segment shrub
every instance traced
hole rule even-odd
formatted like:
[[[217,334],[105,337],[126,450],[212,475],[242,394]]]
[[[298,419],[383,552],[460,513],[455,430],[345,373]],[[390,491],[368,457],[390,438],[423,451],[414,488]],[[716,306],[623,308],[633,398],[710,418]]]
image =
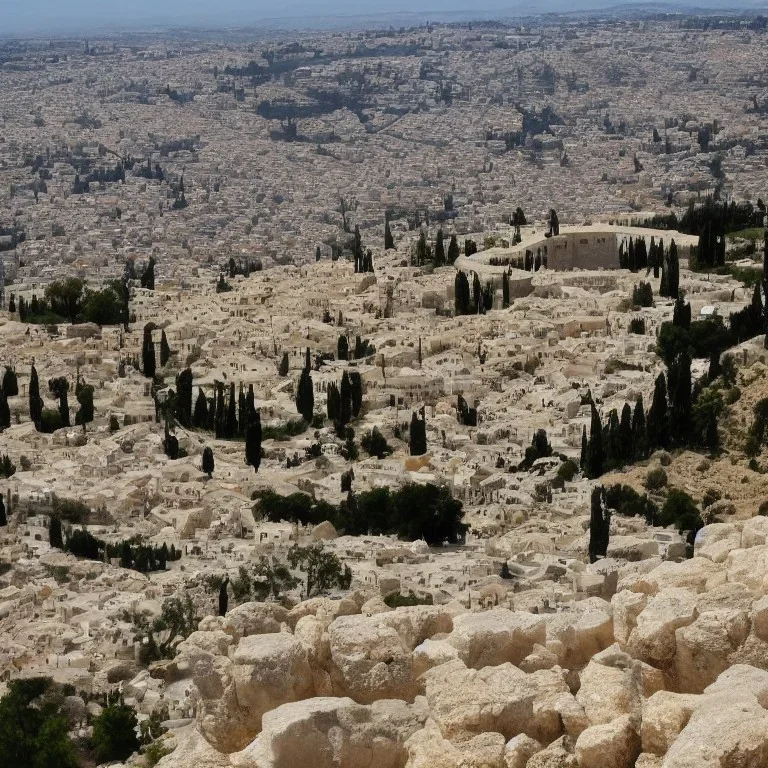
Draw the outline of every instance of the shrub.
[[[645,487],[650,491],[659,491],[667,485],[668,479],[667,474],[662,468],[658,468],[651,471],[648,475],[645,482]]]
[[[94,719],[92,740],[94,752],[99,762],[123,761],[139,748],[139,741],[136,733],[137,719],[135,709],[120,702],[110,704],[104,708],[98,717]]]
[[[707,508],[722,498],[722,494],[717,490],[712,488],[708,488],[703,497],[702,504],[703,508]]]
[[[557,471],[557,476],[567,482],[571,482],[573,478],[578,472],[579,468],[573,460],[569,459],[562,464],[560,466]]]
[[[432,596],[428,594],[423,597],[417,596],[414,592],[409,590],[409,594],[405,595],[398,592],[392,593],[384,597],[383,601],[388,607],[393,608],[421,605],[432,605],[433,601]]]
[[[680,532],[688,531],[694,534],[704,525],[698,509],[693,499],[684,491],[674,488],[669,491],[668,496],[659,516],[659,523],[663,526],[674,525]]]

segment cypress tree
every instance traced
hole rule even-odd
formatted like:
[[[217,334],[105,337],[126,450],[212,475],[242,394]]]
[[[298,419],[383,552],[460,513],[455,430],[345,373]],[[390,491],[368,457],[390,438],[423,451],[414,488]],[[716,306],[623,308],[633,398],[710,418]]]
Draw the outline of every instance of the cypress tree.
[[[581,449],[579,465],[583,472],[586,469],[588,456],[588,442],[586,426],[583,427],[581,445]]]
[[[589,543],[588,547],[590,563],[594,563],[599,558],[606,556],[609,542],[610,512],[605,503],[604,492],[603,488],[599,486],[592,489],[591,500],[590,529]]]
[[[350,401],[352,418],[357,419],[361,411],[363,396],[362,379],[359,372],[355,371],[352,371],[349,376],[350,382]]]
[[[148,263],[140,279],[141,287],[150,290],[154,290],[155,286],[155,261],[154,256],[150,256]]]
[[[225,437],[231,439],[235,437],[238,431],[237,414],[237,404],[234,381],[230,383],[225,424]]]
[[[262,430],[261,426],[260,413],[256,411],[246,430],[245,451],[245,458],[246,464],[251,465],[257,473],[260,465],[261,457]]]
[[[176,401],[176,417],[180,425],[188,429],[193,425],[192,410],[193,375],[190,368],[185,368],[176,377],[177,394]],[[198,403],[200,398],[198,395]]]
[[[0,431],[11,426],[11,416],[7,398],[4,392],[0,391]]]
[[[0,527],[3,527],[7,525],[7,516],[2,493],[0,493]]]
[[[160,361],[161,367],[165,367],[170,357],[171,351],[167,339],[166,334],[164,328],[161,333],[160,352]]]
[[[677,298],[679,294],[679,262],[677,248],[674,239],[670,242],[669,255],[669,262],[670,274],[668,280],[669,298]]]
[[[441,227],[438,231],[435,245],[434,264],[437,267],[443,266],[446,259],[443,240],[443,231]]]
[[[506,309],[509,307],[510,301],[510,292],[509,279],[508,272],[505,270],[502,277],[502,307]]]
[[[227,587],[230,579],[227,576],[222,582],[219,589],[218,610],[218,615],[222,617],[226,616],[228,605],[228,598]]]
[[[591,418],[590,435],[587,455],[588,457],[586,471],[588,477],[593,479],[602,476],[605,465],[605,456],[603,442],[603,430],[600,416],[594,403],[595,402],[591,402]]]
[[[60,418],[62,427],[70,427],[70,419],[68,403],[68,397],[69,383],[65,377],[58,377],[53,379],[49,380],[49,391],[58,401]]]
[[[479,314],[483,314],[484,309],[483,294],[482,287],[477,272],[473,272],[473,297],[474,307],[478,315]]]
[[[152,339],[152,334],[154,327],[154,323],[148,323],[144,328],[143,334],[142,357],[142,366],[144,375],[148,378],[154,378],[156,370],[156,361],[154,343]]]
[[[625,403],[622,410],[619,428],[619,438],[620,456],[622,464],[631,461],[634,453],[633,446],[632,410],[629,404]]]
[[[647,444],[649,453],[659,447],[668,449],[670,438],[666,379],[663,372],[656,377],[652,404],[648,414],[646,427],[647,431]]]
[[[426,423],[425,419],[424,408],[419,413],[413,412],[410,425],[409,440],[409,448],[411,456],[422,455],[427,452],[426,431]]]
[[[296,406],[298,412],[307,423],[311,423],[313,414],[314,402],[314,395],[312,381],[309,369],[305,367],[302,371],[298,382],[296,398]]]
[[[35,424],[39,432],[39,430],[43,407],[43,401],[40,395],[38,375],[34,363],[31,368],[29,388],[29,404],[30,418]]]
[[[249,384],[248,389],[246,396],[246,425],[250,422],[256,413],[254,392],[253,388],[253,384]]]
[[[388,215],[385,213],[385,223],[384,244],[385,250],[391,250],[395,248],[394,242],[392,234]]]
[[[617,411],[614,407],[609,413],[607,425],[607,435],[608,439],[604,443],[606,447],[606,463],[608,467],[613,468],[621,465],[622,461],[620,437],[620,424]]]
[[[691,359],[687,352],[683,352],[675,360],[669,369],[670,397],[670,434],[680,445],[685,445],[690,435],[691,415],[692,404],[691,399]]]
[[[328,384],[327,395],[327,416],[330,421],[335,422],[339,419],[340,413],[340,395],[338,387],[335,383]]]
[[[460,249],[457,240],[457,236],[454,234],[452,234],[450,240],[447,255],[447,262],[452,265],[460,254]]]
[[[207,474],[210,479],[215,468],[215,464],[213,452],[210,447],[206,446],[203,451],[202,456],[202,471]]]
[[[238,434],[244,435],[248,420],[248,415],[246,399],[243,389],[242,381],[240,382],[238,396]]]
[[[338,421],[340,425],[344,426],[349,423],[352,417],[352,400],[351,383],[347,371],[344,371],[339,388],[339,412]]]
[[[690,328],[691,320],[691,306],[685,302],[681,296],[678,296],[675,302],[673,312],[673,324],[686,330]]]
[[[195,429],[202,430],[208,428],[208,403],[202,387],[198,387],[198,394],[195,405],[192,423]]]
[[[349,359],[349,343],[347,338],[345,334],[341,334],[338,339],[337,344],[337,359],[340,360],[345,360],[345,361]]]
[[[61,520],[58,516],[53,516],[50,518],[49,531],[49,543],[52,547],[63,550],[64,549]]]
[[[278,369],[278,374],[282,377],[287,377],[289,370],[289,362],[288,353],[284,351],[283,356]]]
[[[213,397],[207,400],[207,422],[206,429],[211,432],[215,432],[217,420],[216,419],[216,389],[214,389]]]
[[[6,397],[18,396],[19,392],[18,387],[17,375],[13,369],[7,366],[3,378],[1,388]]]
[[[215,434],[218,439],[223,439],[226,434],[226,411],[224,393],[224,386],[222,382],[216,382],[216,386],[217,390],[216,395],[215,426]]]

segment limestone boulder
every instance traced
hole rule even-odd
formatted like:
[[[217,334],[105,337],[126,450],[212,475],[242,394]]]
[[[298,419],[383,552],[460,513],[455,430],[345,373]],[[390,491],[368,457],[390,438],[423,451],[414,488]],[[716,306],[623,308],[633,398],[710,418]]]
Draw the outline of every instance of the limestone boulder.
[[[224,619],[222,629],[237,639],[253,635],[277,633],[281,631],[281,626],[287,622],[288,612],[284,607],[276,603],[256,602],[247,602],[230,609]]]
[[[335,528],[331,522],[326,520],[314,526],[311,531],[310,538],[314,541],[319,541],[332,540],[337,538],[338,534]]]
[[[669,749],[663,762],[664,768],[759,768],[768,764],[768,713],[751,694],[742,695],[737,690],[726,695],[712,695],[699,697],[703,700],[692,713],[690,719]]]
[[[705,526],[698,531],[696,535],[694,549],[695,556],[709,559],[716,563],[723,563],[732,550],[741,548],[742,538],[741,532],[736,525],[729,523],[714,523]]]
[[[637,618],[647,605],[648,595],[642,592],[635,592],[628,590],[623,590],[612,596],[614,638],[623,648],[627,644],[629,637],[637,622]]]
[[[444,737],[454,742],[486,732],[500,733],[507,739],[535,727],[534,714],[534,701],[537,692],[535,682],[519,669],[508,663],[479,670],[470,669],[458,660],[435,667],[424,674],[425,693],[430,713]]]
[[[475,669],[507,663],[518,664],[531,652],[535,644],[546,645],[546,624],[542,617],[531,613],[514,612],[504,608],[498,608],[488,611],[464,614],[453,618],[453,630],[447,640],[457,649],[459,656],[466,665]]]
[[[555,653],[543,646],[535,644],[531,652],[522,660],[518,666],[526,673],[530,673],[541,670],[551,669],[559,663],[558,657]]]
[[[648,572],[634,572],[620,579],[618,583],[618,590],[627,589],[633,591],[642,592],[650,596],[656,595],[660,590],[672,588],[685,589],[698,593],[707,591],[728,580],[724,568],[707,558],[696,557],[680,562],[664,561]]]
[[[768,517],[758,515],[744,522],[742,532],[741,548],[747,549],[752,547],[764,545],[768,543]]]
[[[420,705],[409,705],[401,701],[379,701],[367,706],[358,704],[346,697],[317,697],[302,701],[282,705],[264,715],[262,733],[243,750],[231,756],[231,764],[236,768],[357,768],[363,766],[376,766],[382,768],[403,768],[408,758],[408,751],[404,745],[411,735],[423,728],[426,720],[426,710]]]
[[[580,768],[632,768],[640,751],[640,739],[631,716],[623,715],[607,723],[593,726],[583,731],[576,741],[575,752]]]
[[[405,768],[505,768],[504,760],[505,742],[504,737],[497,733],[483,733],[457,744],[452,743],[444,738],[435,724],[428,721],[427,726],[410,737],[406,743],[408,758]]]
[[[641,728],[640,733],[643,752],[664,756],[686,725],[698,703],[698,697],[666,691],[658,691],[650,697],[643,703]]]
[[[763,596],[768,590],[768,545],[759,545],[744,549],[738,549],[731,551],[725,561],[725,567],[727,574],[727,581],[732,582],[738,582],[745,585],[758,597]]]
[[[709,685],[715,682],[720,674],[728,669],[732,655],[736,651],[745,643],[750,630],[749,614],[745,610],[731,609],[702,612],[693,623],[675,630],[676,646],[675,664],[678,690],[683,693],[700,693]]]
[[[327,629],[331,656],[330,672],[334,694],[349,696],[359,703],[371,703],[379,699],[397,698],[412,702],[419,690],[414,671],[412,650],[393,627],[378,623],[378,619],[392,615],[387,613],[372,617],[360,616],[344,616],[333,621]]]
[[[539,742],[524,734],[519,734],[508,741],[505,747],[504,756],[505,768],[526,768],[527,763],[533,755],[542,750],[542,746]]]
[[[575,744],[574,740],[567,736],[563,736],[532,756],[527,763],[526,768],[579,768],[577,759],[574,753],[574,748]]]
[[[162,744],[170,752],[157,762],[157,768],[230,768],[229,756],[218,751],[207,742],[193,724],[175,730],[163,738]]]
[[[418,678],[428,670],[432,668],[459,658],[457,649],[446,640],[437,640],[427,639],[413,650],[413,666],[415,678]]]
[[[355,599],[351,596],[346,596],[340,600],[333,600],[323,597],[311,598],[300,603],[287,612],[286,621],[291,628],[295,627],[297,623],[303,616],[312,615],[328,625],[338,617],[355,615],[360,613],[360,607]]]
[[[600,598],[594,597],[573,604],[569,610],[553,614],[545,614],[547,643],[546,647],[556,655],[560,665],[569,669],[582,666],[596,653],[614,643],[613,618],[613,611],[610,603]]]
[[[412,606],[397,609],[378,616],[375,620],[376,625],[394,628],[406,646],[412,650],[425,640],[437,635],[450,633],[453,627],[453,620],[449,612],[439,606]]]
[[[668,588],[660,591],[649,600],[644,610],[637,616],[636,625],[630,634],[627,644],[627,650],[634,657],[660,668],[668,667],[674,660],[676,649],[675,630],[693,623],[697,616],[696,593],[688,589],[678,588]]]
[[[240,750],[259,733],[263,714],[284,703],[303,699],[313,695],[313,678],[306,650],[298,639],[286,632],[261,635],[253,635],[243,638],[234,651],[231,659],[204,653],[194,660],[193,679],[199,697],[197,716],[200,731],[210,743],[220,751],[228,753]]]

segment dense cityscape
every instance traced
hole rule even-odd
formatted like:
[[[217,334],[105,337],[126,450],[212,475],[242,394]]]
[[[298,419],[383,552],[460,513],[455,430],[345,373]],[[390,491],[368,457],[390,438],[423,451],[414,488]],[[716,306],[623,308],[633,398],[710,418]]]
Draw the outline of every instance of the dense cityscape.
[[[765,768],[768,764],[768,84],[765,16],[626,12],[323,30],[180,29],[0,41],[0,767],[31,768],[553,768]]]

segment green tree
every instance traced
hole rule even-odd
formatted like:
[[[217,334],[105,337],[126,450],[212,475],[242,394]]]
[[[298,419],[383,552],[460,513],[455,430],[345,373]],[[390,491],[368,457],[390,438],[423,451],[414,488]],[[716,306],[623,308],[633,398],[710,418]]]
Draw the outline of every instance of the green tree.
[[[317,542],[306,547],[293,547],[288,553],[288,560],[293,568],[300,568],[306,575],[306,581],[305,598],[309,598],[322,592],[334,588],[348,589],[351,582],[351,572],[348,566],[342,567],[340,560],[335,553],[325,549],[322,543]]]
[[[441,227],[437,233],[434,255],[434,265],[437,267],[444,266],[446,259],[443,238],[443,231]]]
[[[447,256],[447,263],[452,265],[460,254],[460,249],[457,240],[456,234],[452,234],[450,239]]]
[[[314,409],[314,390],[309,369],[305,367],[302,371],[297,385],[296,402],[296,407],[298,412],[307,423],[311,423]]]
[[[422,455],[427,452],[426,423],[424,407],[418,413],[414,411],[411,419],[409,435],[409,445],[410,455],[415,456]]]
[[[591,417],[590,434],[587,454],[586,471],[587,476],[592,479],[598,478],[603,474],[605,466],[605,452],[603,442],[603,428],[599,414],[593,400],[591,403]]]
[[[178,374],[176,378],[176,418],[179,424],[188,429],[193,425],[192,403],[193,375],[191,369],[187,367]]]
[[[388,215],[385,214],[385,223],[384,240],[384,244],[385,250],[391,250],[395,248],[394,241],[392,234]]]
[[[349,346],[347,337],[345,334],[341,334],[338,339],[337,346],[337,360],[348,360],[349,352]]]
[[[94,386],[78,381],[75,391],[76,398],[80,406],[76,414],[75,421],[76,425],[82,426],[84,432],[87,424],[93,421],[94,417]]]
[[[64,548],[61,519],[57,516],[51,516],[49,524],[49,545],[62,551]]]
[[[256,411],[247,427],[245,443],[245,458],[246,464],[253,466],[257,473],[260,466],[261,458],[262,428],[261,424],[260,413]]]
[[[141,287],[153,291],[155,287],[155,261],[154,256],[150,256],[146,267],[140,278]]]
[[[36,369],[33,363],[31,368],[29,388],[29,407],[30,417],[39,430],[43,408],[43,401],[40,395],[39,381]]]
[[[208,406],[207,399],[201,386],[198,389],[198,395],[196,399],[192,422],[195,429],[207,429],[208,423]]]
[[[152,334],[155,328],[154,323],[147,323],[144,328],[143,333],[142,356],[142,366],[145,377],[150,378],[154,378],[156,370],[156,362],[155,349]]]
[[[137,718],[135,710],[122,702],[115,702],[107,705],[93,721],[93,730],[92,741],[95,756],[100,763],[115,761],[124,761],[140,748],[137,733]]]
[[[7,692],[0,701],[0,765],[4,768],[78,768],[79,764],[73,743],[69,739],[67,718],[61,713],[62,694],[59,688],[53,684],[50,678],[34,677],[9,681]]]
[[[171,659],[175,656],[177,647],[197,628],[198,620],[194,605],[189,595],[169,598],[163,602],[160,615],[153,618],[149,612],[126,614],[123,619],[132,622],[135,639],[140,643],[140,656],[142,663],[146,664],[159,659]]]
[[[7,397],[17,396],[19,393],[17,378],[15,371],[11,367],[6,366],[2,382],[2,392]]]
[[[372,430],[362,437],[361,442],[361,446],[368,454],[376,457],[382,459],[392,454],[392,450],[384,437],[375,425]]]
[[[171,355],[171,352],[164,328],[161,333],[160,350],[160,363],[161,367],[165,367],[169,360]]]
[[[656,377],[653,399],[646,423],[647,439],[648,450],[651,451],[657,448],[668,448],[670,443],[670,436],[666,379],[663,372]]]
[[[77,319],[82,310],[84,281],[78,278],[68,278],[52,282],[45,288],[45,297],[50,307],[52,312],[74,323]]]
[[[49,380],[49,390],[52,396],[58,400],[61,425],[64,427],[70,427],[70,420],[68,402],[68,397],[69,383],[65,377],[58,377]]]
[[[289,370],[289,360],[288,353],[284,351],[278,370],[278,374],[282,377],[287,377]]]
[[[206,446],[203,451],[202,456],[202,471],[207,474],[210,479],[214,471],[215,465],[213,452],[210,447]]]

